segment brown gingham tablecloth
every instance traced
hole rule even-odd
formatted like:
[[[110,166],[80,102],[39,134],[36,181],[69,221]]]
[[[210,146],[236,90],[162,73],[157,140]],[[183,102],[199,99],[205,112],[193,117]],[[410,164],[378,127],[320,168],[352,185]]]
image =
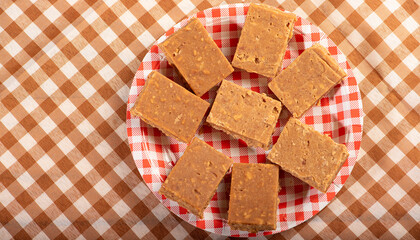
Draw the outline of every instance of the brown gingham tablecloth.
[[[0,239],[60,239],[64,238],[75,239],[143,239],[224,238],[193,227],[171,213],[159,203],[143,182],[136,168],[128,146],[125,120],[127,96],[134,74],[150,45],[168,29],[185,17],[197,11],[234,1],[206,0],[109,0],[103,1],[81,0],[56,1],[0,0]],[[420,13],[417,1],[409,0],[350,0],[313,1],[287,0],[278,2],[269,1],[264,2],[291,11],[311,21],[325,32],[348,57],[362,94],[365,115],[361,151],[353,172],[336,198],[314,218],[288,231],[267,237],[271,239],[311,238],[382,239],[420,239],[420,172],[419,168],[420,152],[420,70],[419,65]]]

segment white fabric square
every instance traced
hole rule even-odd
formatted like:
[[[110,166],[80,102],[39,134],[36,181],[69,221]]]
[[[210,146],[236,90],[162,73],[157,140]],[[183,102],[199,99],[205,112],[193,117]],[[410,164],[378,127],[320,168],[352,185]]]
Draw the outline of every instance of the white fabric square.
[[[390,12],[395,12],[401,5],[395,0],[386,0],[382,2],[384,6],[385,5],[387,7]]]
[[[169,213],[168,209],[163,206],[162,204],[158,204],[156,207],[151,210],[151,211],[158,220],[161,221],[166,217],[170,214]]]
[[[53,222],[56,227],[62,232],[68,227],[72,224],[71,223],[68,218],[64,215],[64,213],[61,214],[61,215],[56,218]]]
[[[31,39],[35,39],[39,34],[41,34],[42,31],[39,29],[37,25],[32,22],[24,29],[24,31]]]
[[[106,0],[104,1],[108,7],[112,7],[117,1],[118,3],[118,0]]]
[[[418,147],[420,143],[420,133],[416,130],[418,129],[413,128],[407,135],[406,133],[406,138],[416,147]]]
[[[366,59],[372,66],[372,67],[376,68],[380,63],[384,61],[382,57],[380,56],[376,50],[372,50],[372,51],[366,58]]]
[[[127,47],[118,54],[119,58],[123,61],[125,65],[127,65],[132,62],[132,61],[136,59],[136,55]]]
[[[397,87],[402,81],[402,80],[398,74],[394,71],[393,70],[384,78],[387,83],[393,88]]]
[[[394,184],[394,185],[387,193],[397,202],[399,202],[405,195],[406,197],[407,192],[400,187],[399,184]]]
[[[114,170],[121,179],[123,179],[131,173],[131,170],[124,161],[121,161],[114,169]]]
[[[64,32],[62,32],[65,37],[70,41],[72,41],[75,37],[79,35],[79,31],[74,28],[75,27],[71,24],[70,24],[62,31]]]
[[[56,55],[60,51],[56,44],[52,42],[49,42],[43,49],[43,51],[47,54],[49,58],[51,58]]]
[[[377,88],[373,88],[366,96],[368,97],[370,101],[377,104],[381,102],[385,97],[383,95]]]
[[[59,17],[62,15],[52,4],[48,9],[43,12],[43,15],[52,22],[53,22]]]
[[[11,195],[9,191],[8,192],[7,188],[3,188],[5,189],[0,193],[0,199],[3,206],[3,207],[7,207],[7,205],[9,205],[15,198],[15,197]]]
[[[195,5],[189,0],[182,0],[182,1],[178,3],[178,6],[184,14],[189,15],[190,12],[195,9]]]
[[[121,218],[123,217],[131,210],[129,206],[125,203],[125,201],[121,199],[120,201],[115,204],[112,208]],[[158,204],[158,206],[162,206],[163,208],[162,204]]]
[[[86,137],[90,135],[95,129],[89,121],[90,120],[84,119],[77,127],[77,128],[84,137]]]
[[[57,127],[57,126],[52,119],[48,116],[46,116],[39,124],[44,131],[48,134],[49,133]]]
[[[387,155],[393,162],[397,164],[404,158],[405,154],[396,146],[394,146],[387,154]]]
[[[138,21],[138,19],[131,13],[132,12],[128,10],[122,15],[121,15],[119,19],[121,20],[121,21],[125,26],[129,27],[134,24],[134,23]]]
[[[21,85],[18,81],[14,76],[11,76],[3,82],[3,86],[6,87],[9,92],[13,92],[17,87],[21,86]],[[1,65],[0,68],[2,67]]]
[[[413,55],[413,53],[410,53],[403,61],[404,64],[412,71],[413,71],[417,68],[419,67],[419,62],[420,60]]]
[[[69,79],[73,76],[78,72],[77,68],[69,61],[64,65],[60,68],[60,69],[67,78]]]
[[[415,32],[419,27],[419,25],[417,21],[415,20],[414,19],[412,16],[408,16],[402,23],[402,24],[411,34]]]
[[[375,164],[376,165],[374,165],[369,169],[367,173],[377,182],[385,175],[386,175],[386,173],[380,166]]]
[[[93,59],[98,55],[97,51],[89,44],[87,46],[83,48],[80,52],[83,57],[89,62]]]
[[[96,146],[95,145],[95,150],[104,158],[108,156],[112,151],[113,153],[113,149],[104,139],[101,143]]]
[[[28,224],[32,222],[32,217],[24,210],[23,209],[20,213],[15,216],[14,215],[14,220],[23,228],[25,228]]]
[[[156,41],[156,39],[151,35],[149,31],[145,30],[138,38],[138,39],[142,44],[145,48],[148,48],[152,43]]]
[[[358,236],[362,235],[367,229],[367,228],[359,219],[355,219],[348,227],[350,230],[352,232]],[[357,235],[358,234],[360,235]]]
[[[38,165],[46,172],[55,165],[55,162],[51,159],[49,155],[46,154],[42,156],[37,162]]]
[[[13,57],[15,57],[22,49],[22,48],[16,41],[12,39],[5,47],[4,45],[4,49]]]
[[[6,150],[1,156],[0,154],[0,163],[4,165],[6,167],[4,168],[8,168],[17,162],[17,159],[12,155],[10,151]],[[1,200],[1,196],[0,198]]]
[[[75,166],[80,172],[81,173],[85,176],[86,175],[93,169],[93,167],[89,161],[85,158],[81,159]]]
[[[336,8],[330,15],[330,16],[327,18],[331,20],[331,21],[334,25],[334,26],[338,27],[341,23],[345,21],[346,19]]]
[[[40,86],[45,93],[49,96],[50,96],[59,89],[57,85],[49,78],[48,79],[44,81],[44,83]]]
[[[108,65],[106,65],[98,72],[103,79],[108,82],[109,81],[116,75],[115,71]]]
[[[131,229],[141,240],[145,234],[146,235],[149,231],[150,231],[148,227],[141,221],[140,221],[135,224],[135,225],[131,227]],[[184,238],[180,238],[178,239],[182,239]],[[177,225],[180,226],[182,225]]]
[[[75,148],[74,144],[70,141],[68,137],[65,136],[57,145],[62,152],[66,155]]]
[[[55,185],[64,193],[73,186],[73,183],[68,179],[66,175],[63,175],[62,177],[55,181]]]
[[[113,30],[109,27],[107,27],[101,34],[100,32],[100,36],[109,46],[115,39],[119,38],[118,37]]]
[[[90,84],[91,83],[87,81],[78,89],[81,94],[83,95],[83,97],[87,99],[91,97],[95,92],[96,94],[96,91],[94,87]]]
[[[40,67],[32,58],[28,60],[23,66],[23,67],[27,72],[30,76],[31,75],[37,71]]]
[[[42,231],[38,233],[33,239],[34,240],[42,240],[49,239],[47,235],[43,232]]]
[[[401,122],[404,118],[396,108],[393,108],[386,116],[386,117],[392,124],[396,126],[397,125]]]
[[[403,236],[407,234],[407,229],[398,222],[394,222],[396,223],[390,228],[387,230],[397,239],[402,239]]]
[[[373,216],[375,216],[376,219],[380,219],[387,211],[388,210],[384,208],[379,202],[376,202],[368,209]]]
[[[407,171],[407,176],[411,179],[417,184],[419,184],[420,182],[420,168],[418,166],[414,166],[408,173]]]
[[[162,16],[157,22],[164,30],[165,31],[169,30],[171,27],[175,25],[175,23],[171,17],[167,14],[166,14]]]
[[[386,136],[385,135],[375,124],[375,126],[371,128],[371,129],[367,134],[372,140],[373,141],[375,142],[373,143],[377,143]]]
[[[83,214],[92,207],[92,206],[87,199],[83,196],[81,196],[78,200],[73,203],[73,204],[78,211],[82,214]]]
[[[348,188],[349,192],[351,192],[353,196],[357,199],[358,199],[366,193],[366,189],[358,182],[356,182]]]
[[[9,8],[6,9],[5,12],[13,21],[17,19],[19,16],[23,14],[22,10],[14,3],[12,3]]]
[[[365,39],[359,32],[356,28],[355,30],[354,30],[348,35],[347,39],[349,39],[349,40],[352,44],[355,47],[359,46]]]
[[[90,7],[86,10],[86,11],[82,13],[82,16],[84,20],[90,24],[92,24],[95,20],[99,18],[99,16],[96,12],[95,10]]]
[[[392,32],[391,32],[384,40],[387,45],[392,49],[390,50],[394,50],[396,48],[402,43],[400,39]]]
[[[359,6],[363,4],[365,2],[362,0],[351,0],[353,1],[348,1],[346,2],[354,8],[352,9],[355,9],[356,10]]]
[[[143,1],[142,3],[142,7],[145,8],[146,11],[149,11],[151,9],[157,4],[155,0],[149,0],[147,1]]]
[[[72,102],[68,99],[67,98],[64,102],[59,105],[60,110],[67,116],[68,116],[73,113],[76,109],[76,108]]]
[[[94,189],[103,197],[104,196],[112,189],[108,183],[103,179],[101,179],[98,183],[94,185]]]
[[[411,90],[404,98],[404,99],[413,109],[417,107],[419,105],[420,101],[420,96],[413,90]]]
[[[373,12],[364,20],[374,29],[376,29],[382,22],[383,24],[383,20],[374,12]]]
[[[1,123],[6,127],[6,129],[10,130],[19,123],[17,119],[9,112],[1,119]]]
[[[189,234],[188,233],[181,224],[178,224],[176,227],[171,230],[170,234],[176,239],[186,239]]]
[[[53,205],[53,202],[48,195],[45,192],[43,193],[36,199],[35,200],[35,201],[44,212],[52,203]]]
[[[33,137],[28,133],[24,135],[19,141],[19,142],[25,149],[25,150],[29,151],[32,147],[36,145],[37,143]]]
[[[35,182],[34,180],[29,173],[25,171],[17,178],[18,183],[25,189],[27,189]]]
[[[27,96],[21,103],[21,107],[22,105],[24,109],[29,113],[30,113],[34,110],[39,106],[37,102],[32,98],[32,96],[28,95],[30,96]]]
[[[104,102],[101,106],[97,108],[97,111],[105,120],[109,118],[109,117],[115,113],[115,110],[106,102]]]

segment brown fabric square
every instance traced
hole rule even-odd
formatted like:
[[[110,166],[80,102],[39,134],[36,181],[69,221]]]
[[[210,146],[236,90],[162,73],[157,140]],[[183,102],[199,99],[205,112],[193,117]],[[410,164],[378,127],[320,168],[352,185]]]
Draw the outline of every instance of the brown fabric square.
[[[21,83],[22,87],[29,93],[31,93],[37,89],[39,88],[39,86],[38,84],[32,76],[29,76],[26,80]]]
[[[118,55],[112,50],[110,46],[105,47],[99,54],[107,63],[108,63]]]
[[[34,163],[35,165],[35,161],[34,159],[29,152],[24,153],[21,157],[20,157],[18,161],[25,169],[29,169]]]
[[[48,175],[49,174],[43,174],[37,181],[37,183],[41,188],[42,189],[45,191],[52,185],[54,184],[54,183]]]
[[[87,63],[85,66],[80,69],[80,73],[87,79],[85,80],[88,80],[94,76],[97,72],[98,71],[94,69],[90,63]]]
[[[24,208],[25,208],[34,201],[31,196],[26,192],[28,191],[23,191],[20,195],[16,197],[16,201]]]
[[[64,156],[61,160],[57,162],[57,165],[63,173],[67,173],[70,169],[74,167],[74,163],[72,161],[71,162],[67,156]]]
[[[12,22],[11,24],[4,29],[10,36],[10,37],[15,38],[23,31],[15,22]]]
[[[76,19],[80,17],[80,14],[72,7],[68,8],[63,14],[63,15],[69,23],[73,23]]]
[[[50,114],[56,109],[57,109],[57,105],[53,102],[51,98],[48,98],[44,100],[40,105],[42,109],[43,109],[45,113],[49,115]]]
[[[71,206],[72,204],[67,197],[63,194],[64,195],[61,195],[58,199],[54,201],[55,205],[63,212]]]
[[[25,15],[29,17],[32,21],[35,21],[38,17],[42,15],[41,11],[34,5],[32,5],[25,11]]]
[[[77,89],[73,84],[71,80],[66,80],[68,81],[65,81],[63,85],[62,85],[60,89],[68,98],[76,91],[77,91]]]
[[[155,22],[155,20],[152,15],[151,16],[149,12],[145,12],[147,13],[144,13],[144,15],[140,17],[139,22],[147,29],[151,27]]]
[[[89,141],[87,139],[84,139],[75,147],[85,156],[95,148],[89,143]]]
[[[24,49],[27,54],[31,57],[33,57],[41,51],[41,48],[33,41],[31,41]]]
[[[44,72],[49,76],[51,76],[59,70],[59,69],[55,63],[50,59],[48,59],[41,67]]]
[[[62,52],[69,60],[73,58],[75,55],[79,53],[79,52],[74,46],[72,43],[69,43],[63,47],[61,51],[62,51]]]
[[[98,38],[98,34],[92,27],[92,25],[91,27],[90,25],[86,27],[81,33],[81,35],[87,40],[85,41],[92,42],[97,36]]]
[[[376,237],[378,238],[382,236],[387,230],[380,221],[376,221],[374,224],[369,227],[369,229],[375,236]]]
[[[51,40],[53,40],[59,33],[60,35],[60,30],[53,24],[51,24],[42,32]]]
[[[79,190],[82,195],[86,194],[88,191],[92,189],[92,185],[85,179],[87,178],[82,177],[79,181],[75,183],[75,187]]]
[[[36,122],[31,115],[28,115],[22,119],[20,123],[25,129],[28,132],[34,128],[37,124]]]
[[[110,26],[117,18],[118,20],[118,18],[114,13],[112,9],[107,9],[101,16],[102,19],[106,24]]]

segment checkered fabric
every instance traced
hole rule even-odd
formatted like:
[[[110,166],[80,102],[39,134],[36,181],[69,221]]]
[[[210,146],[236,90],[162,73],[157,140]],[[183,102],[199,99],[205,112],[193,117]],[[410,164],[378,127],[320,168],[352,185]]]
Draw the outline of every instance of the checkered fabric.
[[[159,0],[135,1],[129,0],[85,1],[81,0],[55,1],[1,0],[0,6],[0,239],[78,238],[82,239],[103,238],[147,239],[224,238],[193,227],[166,209],[150,191],[139,174],[131,155],[126,132],[126,103],[134,74],[151,45],[177,22],[196,12],[225,3],[219,0]],[[327,34],[347,57],[360,88],[365,113],[361,151],[351,174],[341,190],[328,206],[308,221],[284,232],[265,237],[275,239],[306,238],[347,238],[420,239],[420,169],[420,126],[419,9],[415,0],[325,1],[280,0],[265,2],[292,12],[310,21]]]

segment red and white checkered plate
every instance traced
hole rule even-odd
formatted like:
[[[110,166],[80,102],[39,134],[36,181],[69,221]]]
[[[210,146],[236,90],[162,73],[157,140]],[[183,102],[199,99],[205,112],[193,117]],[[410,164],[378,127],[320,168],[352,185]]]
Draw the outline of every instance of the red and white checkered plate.
[[[175,202],[168,199],[158,193],[162,183],[176,162],[186,149],[187,145],[163,134],[157,129],[150,126],[136,117],[131,116],[129,110],[134,104],[145,83],[145,79],[152,70],[158,71],[169,78],[174,79],[179,77],[168,63],[162,51],[158,48],[157,44],[162,42],[176,30],[186,25],[189,19],[185,19],[173,27],[154,44],[144,58],[136,74],[130,90],[127,107],[127,131],[130,147],[137,167],[145,182],[162,204],[184,220],[197,227],[211,232],[228,236],[237,236],[246,237],[267,235],[287,230],[311,218],[325,207],[335,196],[342,187],[350,174],[355,163],[360,146],[362,135],[363,113],[360,93],[354,76],[345,56],[329,38],[319,29],[306,20],[298,17],[294,30],[294,37],[290,40],[283,62],[283,69],[287,67],[298,55],[315,43],[319,43],[326,47],[339,64],[347,72],[348,77],[321,99],[320,106],[314,106],[299,119],[303,122],[312,126],[318,131],[329,135],[336,142],[347,145],[350,156],[325,194],[313,188],[287,173],[282,172],[280,178],[281,191],[279,192],[278,219],[276,230],[253,233],[231,229],[227,223],[227,214],[229,197],[228,192],[230,185],[230,174],[226,175],[204,213],[204,219],[199,219]],[[233,4],[220,6],[205,10],[190,17],[197,17],[205,27],[229,61],[232,60],[245,19],[249,4]],[[233,159],[234,162],[258,163],[265,163],[268,152],[260,148],[247,147],[243,141],[235,139],[224,133],[206,125],[202,125],[196,136]],[[246,88],[274,97],[273,93],[268,89],[267,83],[271,80],[260,75],[239,70],[235,70],[227,79]],[[273,143],[275,143],[290,114],[284,108],[272,137]],[[212,102],[216,94],[216,89],[214,88],[201,97]]]

